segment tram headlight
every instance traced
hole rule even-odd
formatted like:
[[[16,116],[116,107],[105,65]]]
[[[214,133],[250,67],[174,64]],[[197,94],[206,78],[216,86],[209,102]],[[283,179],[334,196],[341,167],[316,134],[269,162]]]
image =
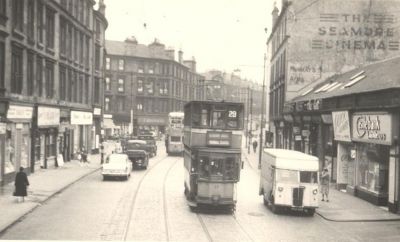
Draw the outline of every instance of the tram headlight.
[[[314,195],[317,195],[318,191],[318,189],[314,189],[313,192]]]
[[[281,192],[285,189],[282,187],[278,187],[278,191]]]

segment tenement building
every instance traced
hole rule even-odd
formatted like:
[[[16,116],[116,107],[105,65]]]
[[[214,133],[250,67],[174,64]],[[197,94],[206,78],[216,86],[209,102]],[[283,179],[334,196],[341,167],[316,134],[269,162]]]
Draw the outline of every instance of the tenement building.
[[[100,0],[99,11],[92,10],[96,1],[90,0],[0,0],[0,182],[4,184],[14,178],[15,172],[22,166],[30,173],[38,169],[55,167],[63,161],[69,161],[80,148],[85,147],[89,152],[98,145],[100,130],[99,120],[94,123],[94,116],[101,116],[102,97],[101,87],[102,81],[101,66],[104,49],[104,31],[107,25],[104,15],[105,4]]]
[[[172,49],[166,49],[165,45],[156,40],[149,45],[139,44],[135,37],[131,37],[123,41],[116,41],[106,40],[106,46],[107,52],[105,66],[106,71],[105,80],[104,113],[104,121],[106,136],[118,134],[136,134],[140,130],[151,130],[157,132],[164,132],[167,122],[168,112],[183,111],[183,107],[186,102],[190,100],[198,99],[200,94],[198,87],[199,81],[203,79],[202,76],[196,73],[196,62],[193,57],[191,60],[183,60],[183,52],[178,50],[178,60],[175,60],[175,51]]]
[[[312,88],[330,77],[334,76],[364,65],[396,56],[400,54],[398,24],[398,14],[400,10],[400,2],[388,0],[322,0],[318,1],[310,0],[299,0],[293,1],[283,0],[280,12],[276,7],[272,12],[273,26],[268,41],[268,53],[270,57],[269,100],[269,117],[271,130],[274,134],[274,147],[300,150],[320,157],[321,167],[335,162],[336,157],[333,153],[327,157],[322,152],[322,142],[317,142],[315,146],[310,146],[309,140],[316,138],[311,135],[314,130],[319,130],[327,136],[332,133],[331,126],[322,124],[311,116],[299,116],[285,115],[285,104],[297,96],[305,95],[310,92],[318,92]],[[326,145],[333,146],[332,142]]]

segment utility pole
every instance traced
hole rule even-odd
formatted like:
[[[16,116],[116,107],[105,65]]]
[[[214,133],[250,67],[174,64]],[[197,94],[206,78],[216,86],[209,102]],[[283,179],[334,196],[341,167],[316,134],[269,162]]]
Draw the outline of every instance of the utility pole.
[[[264,57],[263,76],[262,95],[261,114],[261,122],[260,133],[259,152],[259,158],[258,169],[261,169],[261,162],[263,147],[263,130],[265,123],[264,117],[265,101],[265,73],[266,57],[266,53],[264,53]]]

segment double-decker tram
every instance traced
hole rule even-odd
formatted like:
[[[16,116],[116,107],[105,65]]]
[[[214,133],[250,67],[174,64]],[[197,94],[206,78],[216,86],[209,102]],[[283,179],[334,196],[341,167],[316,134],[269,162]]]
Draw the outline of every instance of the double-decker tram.
[[[218,206],[222,206],[230,208],[234,210],[236,205],[236,187],[240,177],[240,171],[242,167],[241,154],[241,141],[243,133],[244,119],[244,103],[205,101],[192,101],[185,105],[184,113],[185,117],[184,122],[184,165],[185,171],[184,192],[190,207],[197,207],[201,205]]]
[[[182,112],[171,112],[168,116],[168,126],[166,132],[165,140],[166,150],[168,155],[173,154],[182,154],[184,149],[183,146],[183,131],[184,123],[183,125],[184,113]]]

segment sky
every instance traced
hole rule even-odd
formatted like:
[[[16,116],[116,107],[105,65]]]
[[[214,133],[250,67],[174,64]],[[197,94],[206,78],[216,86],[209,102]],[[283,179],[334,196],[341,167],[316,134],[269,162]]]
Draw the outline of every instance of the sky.
[[[230,73],[239,68],[241,77],[257,82],[262,83],[263,76],[264,54],[266,50],[266,42],[268,37],[264,29],[271,30],[271,14],[273,7],[273,0],[105,0],[106,8],[106,17],[109,23],[106,33],[106,39],[123,41],[129,36],[135,36],[139,43],[148,45],[156,38],[167,47],[177,50],[182,49],[184,59],[190,59],[194,56],[197,63],[197,72],[201,73],[213,69],[224,71]]]

